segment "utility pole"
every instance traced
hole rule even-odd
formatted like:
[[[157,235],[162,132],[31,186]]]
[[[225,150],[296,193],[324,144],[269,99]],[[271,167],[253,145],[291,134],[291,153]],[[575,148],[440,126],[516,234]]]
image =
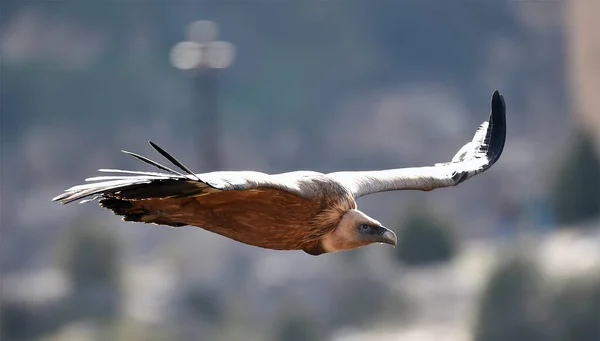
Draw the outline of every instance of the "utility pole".
[[[177,68],[191,73],[194,91],[192,102],[193,108],[197,115],[193,121],[193,131],[198,131],[197,148],[202,160],[201,165],[202,171],[218,171],[222,169],[221,153],[219,149],[220,143],[219,110],[218,71],[231,65],[234,59],[235,47],[231,43],[224,41],[218,41],[218,25],[211,21],[204,20],[192,22],[188,27],[187,40],[177,43],[171,50],[171,63]]]

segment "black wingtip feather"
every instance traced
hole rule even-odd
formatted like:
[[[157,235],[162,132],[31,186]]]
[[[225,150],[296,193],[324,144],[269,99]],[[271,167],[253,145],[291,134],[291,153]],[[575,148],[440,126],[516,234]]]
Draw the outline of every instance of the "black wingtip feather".
[[[123,153],[127,154],[136,158],[140,160],[156,167],[160,169],[171,173],[177,175],[185,177],[185,175],[181,173],[171,169],[157,162],[135,153],[123,150],[122,151]]]
[[[198,180],[200,180],[190,169],[180,162],[174,157],[168,153],[160,147],[151,141],[148,141],[149,144],[164,157],[174,164],[182,170],[192,176]]]
[[[485,141],[488,147],[487,154],[489,162],[487,168],[491,167],[500,157],[504,149],[506,136],[506,105],[503,97],[497,89],[492,95],[491,104],[491,112],[488,131]]]

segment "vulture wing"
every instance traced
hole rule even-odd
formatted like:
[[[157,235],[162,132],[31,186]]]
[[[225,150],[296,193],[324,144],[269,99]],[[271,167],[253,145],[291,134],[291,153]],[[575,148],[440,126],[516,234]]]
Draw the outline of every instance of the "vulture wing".
[[[490,168],[499,158],[504,148],[506,131],[505,113],[506,109],[503,96],[496,90],[491,97],[491,114],[489,120],[483,123],[476,132],[473,139],[461,148],[451,161],[446,163],[439,163],[433,166],[405,168],[373,171],[339,172],[327,174],[328,176],[338,181],[351,191],[356,198],[369,194],[380,192],[398,190],[422,190],[426,191],[443,187],[454,186]]]
[[[282,190],[307,199],[313,198],[317,193],[311,186],[303,186],[303,179],[323,174],[307,171],[302,171],[270,175],[261,172],[245,171],[230,171],[195,174],[180,162],[157,145],[150,141],[151,146],[172,163],[180,169],[180,171],[175,170],[137,154],[125,151],[122,152],[154,166],[164,171],[163,173],[113,169],[99,169],[100,172],[112,173],[117,175],[92,177],[85,180],[91,183],[71,187],[62,194],[55,197],[51,201],[59,201],[64,204],[79,200],[86,199],[80,202],[85,202],[108,196],[132,200],[178,198],[200,196],[222,191],[228,191],[235,190],[239,191],[258,188],[266,188]]]

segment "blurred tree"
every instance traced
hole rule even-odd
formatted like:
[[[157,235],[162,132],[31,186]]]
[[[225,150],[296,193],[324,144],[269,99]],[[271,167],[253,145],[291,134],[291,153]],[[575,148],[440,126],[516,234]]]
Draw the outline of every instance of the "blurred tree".
[[[274,340],[277,341],[303,341],[310,340],[312,341],[327,340],[327,332],[316,318],[309,313],[295,308],[291,308],[283,311],[276,328]]]
[[[26,305],[3,301],[0,305],[0,340],[25,340],[30,338],[38,332],[30,322],[33,315]]]
[[[193,314],[197,318],[199,318],[212,324],[218,323],[223,317],[223,307],[219,298],[219,292],[212,292],[197,285],[187,290],[184,295],[184,303],[187,308],[188,312]]]
[[[34,340],[46,335],[53,334],[62,328],[72,317],[69,313],[67,306],[69,302],[61,299],[39,302],[31,302],[4,300],[0,302],[0,340],[9,340],[13,341],[26,340]]]
[[[317,341],[326,339],[320,329],[315,327],[315,323],[305,317],[288,318],[279,326],[275,340],[280,341],[298,341],[313,340]]]
[[[600,216],[600,161],[591,136],[582,131],[578,136],[572,148],[567,154],[559,167],[557,178],[553,187],[552,198],[556,212],[556,216],[558,223],[565,224],[571,224],[580,222]]]
[[[52,334],[74,319],[84,319],[88,317],[99,317],[109,320],[118,314],[120,302],[120,253],[117,237],[107,229],[102,229],[80,220],[71,228],[59,247],[62,265],[73,285],[73,293],[69,298],[29,305],[27,302],[0,302],[0,335],[2,340],[28,340],[35,339],[43,335]]]
[[[86,316],[109,318],[117,315],[120,309],[121,293],[121,252],[119,242],[116,235],[108,228],[98,227],[88,223],[80,222],[70,229],[65,239],[65,244],[62,250],[62,264],[73,285],[72,309],[74,314],[80,318]]]
[[[570,278],[566,281],[565,285],[551,298],[548,307],[550,317],[547,322],[547,328],[551,330],[552,341],[569,341],[573,340],[582,341],[595,341],[600,340],[600,276],[596,274],[592,276],[589,275],[574,279]]]
[[[474,341],[527,341],[546,340],[537,309],[541,306],[540,297],[540,291],[538,270],[535,263],[527,257],[517,254],[503,261],[493,272],[481,297],[474,335]]]
[[[395,319],[403,313],[405,307],[403,297],[398,297],[394,295],[386,284],[368,277],[367,276],[346,278],[336,288],[333,301],[335,313],[332,324],[338,327],[346,326],[361,327],[367,326],[385,315]]]
[[[440,262],[452,260],[457,248],[456,242],[452,233],[452,226],[447,222],[440,219],[429,212],[418,208],[414,204],[413,208],[409,209],[400,225],[398,236],[397,258],[399,261],[411,266],[417,266]]]

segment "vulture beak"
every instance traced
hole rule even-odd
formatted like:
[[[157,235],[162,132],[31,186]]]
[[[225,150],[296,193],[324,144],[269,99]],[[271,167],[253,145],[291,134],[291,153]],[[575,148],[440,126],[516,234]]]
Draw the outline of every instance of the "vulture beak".
[[[393,231],[386,228],[382,226],[383,231],[380,236],[379,242],[392,245],[394,247],[398,246],[397,245],[397,237],[395,233]]]

